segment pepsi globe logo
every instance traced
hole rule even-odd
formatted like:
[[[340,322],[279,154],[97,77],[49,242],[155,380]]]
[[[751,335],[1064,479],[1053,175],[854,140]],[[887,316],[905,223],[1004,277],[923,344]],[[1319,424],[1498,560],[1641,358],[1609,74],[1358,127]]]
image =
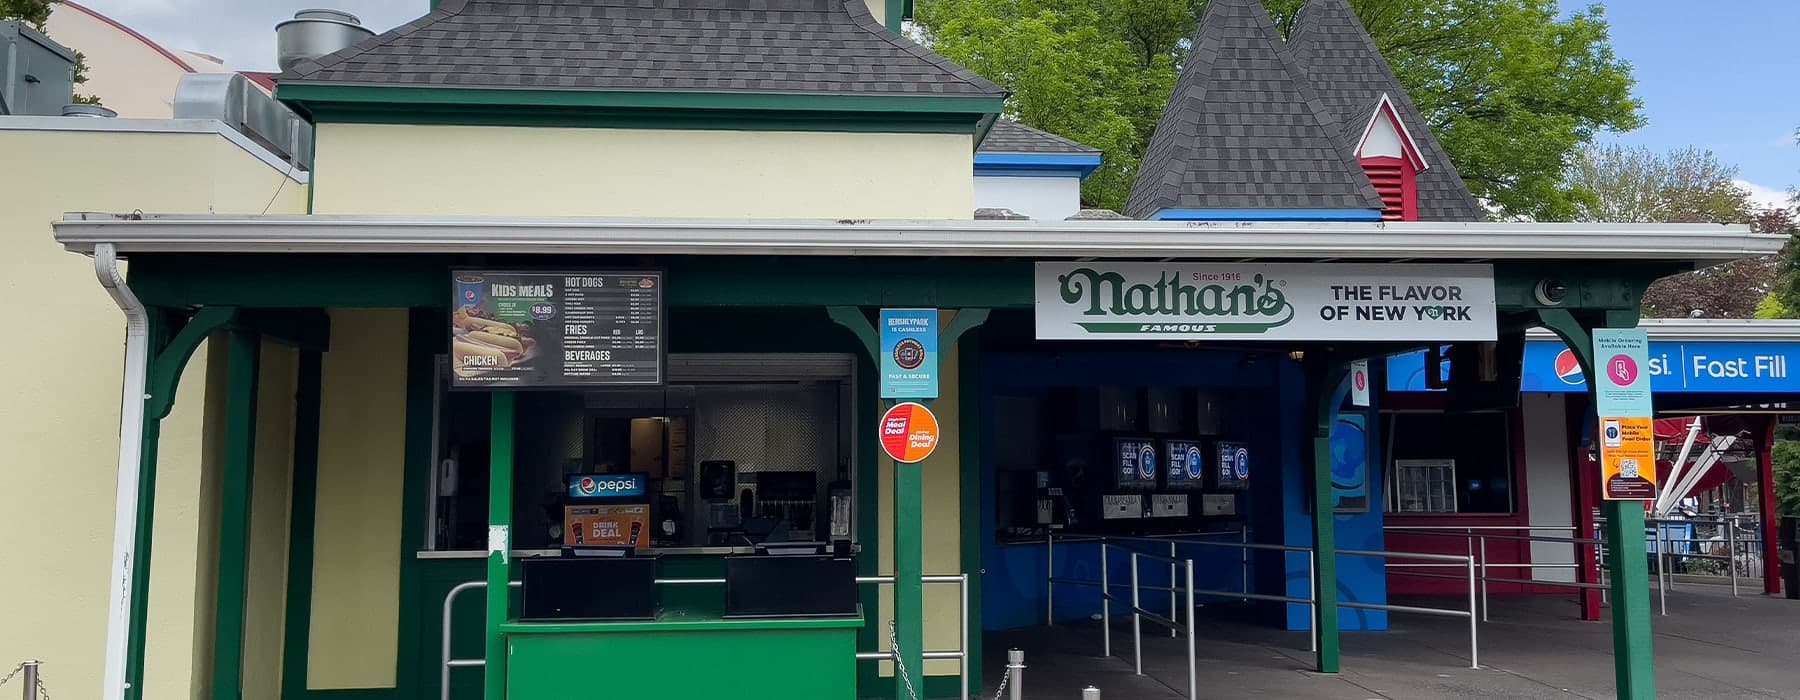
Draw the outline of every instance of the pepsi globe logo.
[[[1233,455],[1233,461],[1232,470],[1236,479],[1241,480],[1247,480],[1248,476],[1248,449],[1239,447]]]
[[[1578,359],[1573,351],[1565,348],[1556,356],[1554,364],[1555,373],[1559,380],[1570,386],[1579,386],[1585,382],[1585,376]]]
[[[1197,481],[1203,478],[1201,450],[1197,447],[1189,447],[1186,453],[1186,460],[1185,471],[1188,479]]]
[[[579,491],[583,494],[590,495],[597,492],[597,485],[594,479],[590,477],[585,477],[580,480],[578,487]]]
[[[1153,479],[1155,475],[1155,466],[1154,462],[1156,458],[1154,446],[1146,444],[1140,448],[1139,454],[1138,467],[1139,476],[1145,480]]]

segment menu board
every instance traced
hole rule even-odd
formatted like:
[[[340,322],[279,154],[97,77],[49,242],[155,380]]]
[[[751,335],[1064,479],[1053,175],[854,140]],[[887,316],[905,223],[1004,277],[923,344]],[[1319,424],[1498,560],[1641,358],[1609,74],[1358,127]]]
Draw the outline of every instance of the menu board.
[[[664,380],[663,281],[659,271],[525,271],[453,270],[454,295],[451,320],[452,388],[532,389],[661,384]]]

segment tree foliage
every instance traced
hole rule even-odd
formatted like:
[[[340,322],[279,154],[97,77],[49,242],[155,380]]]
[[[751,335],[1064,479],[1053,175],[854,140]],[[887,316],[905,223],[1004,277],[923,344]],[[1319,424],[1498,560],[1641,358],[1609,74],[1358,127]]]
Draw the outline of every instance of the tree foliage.
[[[1747,223],[1752,215],[1748,192],[1736,184],[1738,169],[1720,162],[1712,152],[1689,147],[1659,154],[1646,148],[1613,145],[1587,147],[1576,155],[1567,177],[1567,188],[1583,194],[1574,211],[1576,221],[1620,223]]]
[[[1792,252],[1795,248],[1791,243],[1781,252],[1770,256],[1737,260],[1723,265],[1667,277],[1653,283],[1645,290],[1642,310],[1646,317],[1759,318],[1791,318],[1793,306],[1787,301],[1784,291],[1792,286]],[[1795,234],[1794,218],[1785,210],[1764,210],[1750,217],[1751,228],[1757,232]]]
[[[52,6],[61,0],[0,0],[0,21],[22,21],[41,31],[48,20]]]
[[[1595,7],[1563,17],[1555,0],[1350,0],[1380,48],[1473,191],[1509,215],[1558,220],[1571,217],[1580,195],[1564,186],[1563,174],[1572,154],[1601,130],[1629,130],[1640,125],[1629,66],[1613,56],[1602,11]],[[1119,208],[1181,66],[1206,0],[919,0],[916,13],[923,39],[937,50],[1013,91],[1007,110],[1024,123],[1088,143],[1106,152],[1107,163],[1083,191],[1088,204]],[[1304,0],[1264,0],[1280,27],[1288,29]]]
[[[1800,516],[1800,441],[1788,439],[1777,441],[1773,446],[1771,458],[1773,466],[1777,509],[1779,515]]]

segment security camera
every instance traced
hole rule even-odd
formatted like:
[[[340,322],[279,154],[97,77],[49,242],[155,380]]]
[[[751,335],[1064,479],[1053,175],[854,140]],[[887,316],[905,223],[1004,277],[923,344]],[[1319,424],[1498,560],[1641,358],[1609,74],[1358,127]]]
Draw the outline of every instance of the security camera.
[[[1568,292],[1567,286],[1563,281],[1555,279],[1546,279],[1538,282],[1535,288],[1535,295],[1538,303],[1548,306],[1560,306],[1566,299]]]

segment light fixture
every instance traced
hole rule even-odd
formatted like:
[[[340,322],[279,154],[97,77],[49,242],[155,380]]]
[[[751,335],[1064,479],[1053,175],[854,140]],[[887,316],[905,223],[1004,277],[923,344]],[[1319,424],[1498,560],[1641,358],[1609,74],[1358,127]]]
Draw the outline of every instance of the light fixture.
[[[1297,362],[1303,361],[1306,353],[1302,350],[1293,350],[1288,353],[1289,358]]]

